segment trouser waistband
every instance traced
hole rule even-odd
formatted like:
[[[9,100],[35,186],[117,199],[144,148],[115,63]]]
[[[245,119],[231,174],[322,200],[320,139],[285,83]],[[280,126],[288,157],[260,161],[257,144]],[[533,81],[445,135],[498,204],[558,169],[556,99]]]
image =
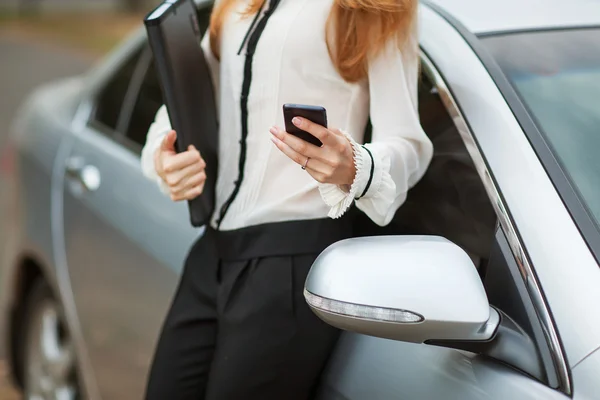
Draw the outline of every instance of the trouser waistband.
[[[266,257],[311,254],[318,254],[330,245],[338,241],[352,236],[352,222],[351,218],[334,219],[320,219],[271,223],[247,227],[235,230],[220,231],[208,226],[205,235],[210,236],[215,242],[220,259],[228,261],[239,260],[245,260]]]

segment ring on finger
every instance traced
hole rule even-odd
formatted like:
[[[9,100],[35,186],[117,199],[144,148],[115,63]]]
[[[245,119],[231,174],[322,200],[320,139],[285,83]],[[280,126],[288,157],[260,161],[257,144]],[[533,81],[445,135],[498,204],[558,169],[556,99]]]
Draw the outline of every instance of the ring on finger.
[[[303,169],[301,170],[306,170],[308,162],[309,162],[310,158],[311,157],[307,157],[307,158],[304,164],[301,168]]]

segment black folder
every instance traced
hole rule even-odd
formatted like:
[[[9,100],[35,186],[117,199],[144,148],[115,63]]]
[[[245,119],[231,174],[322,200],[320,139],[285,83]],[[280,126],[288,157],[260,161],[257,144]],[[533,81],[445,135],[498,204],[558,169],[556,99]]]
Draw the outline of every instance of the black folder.
[[[201,37],[203,32],[199,31],[196,8],[193,0],[167,0],[147,16],[144,21],[165,101],[172,127],[177,133],[176,150],[180,152],[187,150],[188,146],[193,144],[200,152],[206,163],[206,172],[207,178],[202,195],[189,202],[189,209],[191,224],[197,227],[208,223],[214,209],[214,197],[217,168],[218,140],[218,123],[213,83],[207,62],[200,46]]]

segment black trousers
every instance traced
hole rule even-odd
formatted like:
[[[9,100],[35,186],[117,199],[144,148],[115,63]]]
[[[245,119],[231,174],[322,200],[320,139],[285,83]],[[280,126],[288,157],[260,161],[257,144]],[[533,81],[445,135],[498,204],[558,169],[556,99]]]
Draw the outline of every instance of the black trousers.
[[[316,317],[304,301],[303,290],[305,279],[313,262],[320,252],[331,243],[349,236],[349,228],[338,220],[313,220],[262,225],[235,231],[218,232],[210,229],[198,240],[189,253],[180,283],[160,336],[149,377],[146,395],[146,400],[297,400],[310,399],[319,376],[340,333]]]

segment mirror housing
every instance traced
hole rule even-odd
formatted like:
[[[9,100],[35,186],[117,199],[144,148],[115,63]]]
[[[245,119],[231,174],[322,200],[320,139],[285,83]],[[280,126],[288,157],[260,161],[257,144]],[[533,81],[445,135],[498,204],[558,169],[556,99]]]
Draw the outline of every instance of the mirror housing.
[[[431,236],[382,236],[349,239],[335,243],[324,251],[314,263],[305,283],[305,298],[310,307],[323,320],[334,327],[368,335],[409,342],[420,343],[431,341],[487,341],[493,338],[500,322],[500,316],[497,311],[490,307],[479,275],[471,259],[461,248],[444,238]]]

